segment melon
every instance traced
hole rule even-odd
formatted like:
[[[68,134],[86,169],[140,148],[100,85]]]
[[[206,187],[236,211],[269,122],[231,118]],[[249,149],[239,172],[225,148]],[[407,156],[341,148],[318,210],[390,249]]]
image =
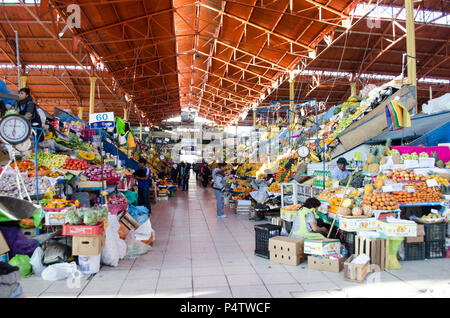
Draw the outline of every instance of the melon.
[[[363,208],[363,212],[365,216],[371,217],[373,214],[371,206],[364,206]]]
[[[363,210],[359,207],[354,207],[352,210],[352,215],[355,216],[361,216],[363,214]]]
[[[340,207],[337,212],[337,214],[345,216],[351,216],[352,214],[351,210],[349,209],[351,208],[341,207]]]

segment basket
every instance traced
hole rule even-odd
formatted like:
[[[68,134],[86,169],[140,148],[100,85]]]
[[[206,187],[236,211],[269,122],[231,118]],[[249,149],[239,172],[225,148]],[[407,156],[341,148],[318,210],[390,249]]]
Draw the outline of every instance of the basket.
[[[447,223],[437,223],[435,224],[424,224],[425,234],[425,242],[434,241],[445,241],[445,240],[447,233]]]
[[[441,240],[443,241],[426,241],[425,244],[425,256],[427,259],[444,258],[446,257],[446,251],[445,240]]]
[[[422,260],[426,259],[425,258],[425,242],[420,242],[416,243],[405,243],[404,245],[405,249],[405,261]]]
[[[270,238],[276,236],[280,236],[282,226],[279,226],[268,223],[266,224],[255,225],[254,230],[255,228],[255,255],[268,259],[269,259],[270,255],[268,247],[269,241]]]

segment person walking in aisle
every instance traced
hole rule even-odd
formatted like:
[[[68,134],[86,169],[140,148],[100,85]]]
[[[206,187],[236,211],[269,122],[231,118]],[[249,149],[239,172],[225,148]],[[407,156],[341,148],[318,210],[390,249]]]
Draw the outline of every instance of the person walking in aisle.
[[[210,174],[211,173],[210,170],[209,166],[205,163],[204,162],[201,169],[202,183],[203,187],[207,187],[209,182]]]
[[[224,192],[226,188],[226,179],[224,173],[224,168],[225,164],[223,163],[219,163],[219,168],[215,169],[214,168],[213,185],[213,190],[216,197],[217,203],[217,217],[222,218],[226,218],[226,214],[224,214]]]
[[[185,169],[183,177],[183,191],[187,191],[188,190],[188,186],[190,173],[190,165],[191,164],[187,163]]]
[[[178,166],[175,162],[172,167],[171,174],[171,178],[173,183],[176,184],[178,180]]]
[[[146,163],[147,163],[145,159],[141,158],[139,161],[139,170],[134,179],[138,180],[138,206],[145,206],[149,211],[149,216],[151,213],[151,209],[149,195],[149,190],[151,182],[151,171],[149,167],[146,167]]]
[[[185,166],[184,162],[181,162],[179,170],[178,183],[179,186],[182,186],[183,184],[183,178],[185,170]]]

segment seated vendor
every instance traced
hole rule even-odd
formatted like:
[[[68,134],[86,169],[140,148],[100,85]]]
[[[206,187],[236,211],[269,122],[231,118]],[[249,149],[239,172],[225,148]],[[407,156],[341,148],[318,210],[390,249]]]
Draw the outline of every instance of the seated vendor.
[[[320,239],[325,238],[328,233],[327,227],[320,227],[317,222],[319,218],[317,214],[319,208],[321,203],[318,199],[314,198],[308,198],[296,214],[289,237],[299,238],[314,239]]]
[[[337,167],[334,168],[332,172],[331,178],[333,179],[337,179],[339,181],[346,178],[350,173],[347,169],[346,171],[346,167],[348,164],[345,158],[342,157],[337,160]]]

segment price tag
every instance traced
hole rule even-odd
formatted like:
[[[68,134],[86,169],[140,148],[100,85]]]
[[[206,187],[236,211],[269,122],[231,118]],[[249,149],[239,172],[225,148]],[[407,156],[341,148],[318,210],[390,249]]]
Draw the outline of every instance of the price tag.
[[[426,180],[427,186],[430,187],[438,187],[439,185],[436,179],[428,179],[430,180]]]
[[[392,185],[387,185],[382,187],[383,192],[392,192],[393,190],[393,189]]]
[[[406,190],[408,193],[412,193],[416,191],[415,190],[414,188],[407,187],[409,188],[406,188]]]

